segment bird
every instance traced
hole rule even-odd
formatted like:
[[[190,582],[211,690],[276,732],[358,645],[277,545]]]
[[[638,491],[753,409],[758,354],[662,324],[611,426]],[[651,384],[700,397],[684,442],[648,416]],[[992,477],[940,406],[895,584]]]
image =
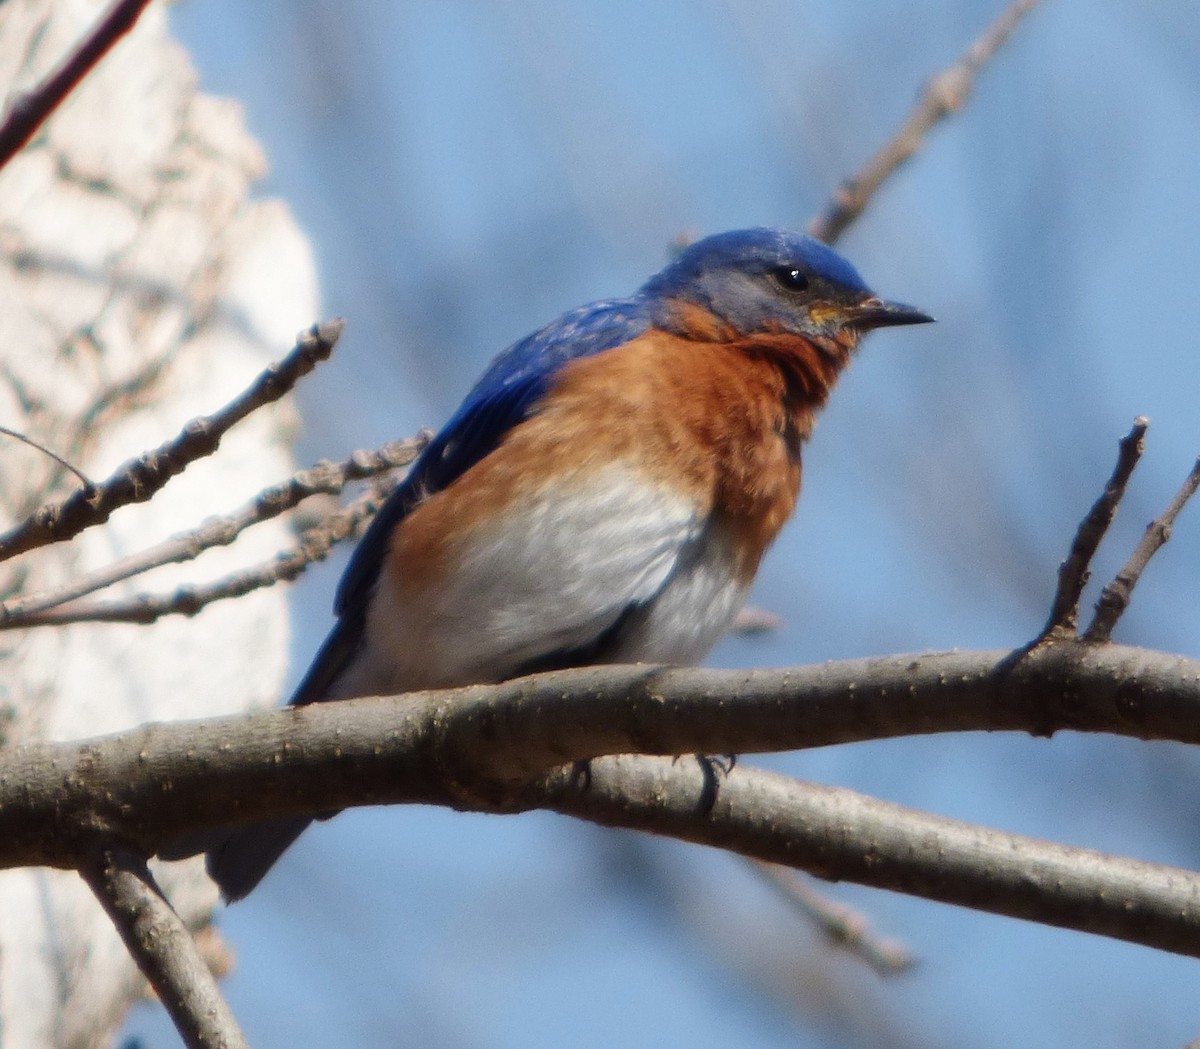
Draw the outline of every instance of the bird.
[[[703,658],[742,607],[762,558],[796,505],[801,482],[801,451],[834,384],[869,330],[932,321],[924,311],[876,296],[849,261],[818,240],[788,228],[762,227],[720,233],[690,244],[631,296],[598,301],[567,313],[499,354],[382,507],[353,553],[335,597],[336,623],[289,702],[297,704],[500,681],[535,672],[603,663],[694,664]],[[300,816],[233,828],[205,840],[208,870],[228,902],[245,897],[311,821]]]

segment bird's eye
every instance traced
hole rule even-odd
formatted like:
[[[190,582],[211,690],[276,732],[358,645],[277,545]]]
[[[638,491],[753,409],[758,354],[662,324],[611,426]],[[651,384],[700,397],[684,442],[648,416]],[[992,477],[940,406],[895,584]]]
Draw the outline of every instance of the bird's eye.
[[[774,280],[786,291],[795,293],[807,291],[810,284],[807,274],[799,268],[785,266],[777,269],[773,272]]]

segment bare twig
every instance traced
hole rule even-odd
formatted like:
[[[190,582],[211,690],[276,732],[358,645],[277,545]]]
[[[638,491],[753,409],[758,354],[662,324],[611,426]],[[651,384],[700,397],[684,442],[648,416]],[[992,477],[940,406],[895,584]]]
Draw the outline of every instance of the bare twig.
[[[1049,638],[1073,637],[1076,630],[1080,597],[1089,579],[1092,558],[1112,521],[1129,479],[1144,450],[1144,437],[1150,421],[1140,415],[1134,421],[1131,431],[1119,443],[1118,459],[1108,483],[1079,526],[1067,558],[1060,566],[1056,591],[1049,618],[1039,637],[1038,642]]]
[[[60,589],[15,598],[0,604],[0,630],[47,624],[37,615],[163,565],[192,560],[209,548],[231,544],[249,527],[280,515],[314,494],[337,494],[351,481],[372,478],[381,473],[411,463],[429,440],[425,432],[414,438],[393,442],[375,451],[360,451],[338,463],[322,462],[260,492],[249,504],[231,515],[210,519],[198,528],[76,579]],[[145,596],[123,603],[137,614],[132,621],[145,622]],[[332,543],[356,531],[346,532],[337,521],[340,510],[333,515]],[[363,507],[374,510],[382,495],[378,491],[364,498]],[[283,555],[260,571],[278,571],[280,565],[295,555]],[[312,553],[317,546],[314,538],[300,544],[300,550]],[[191,601],[189,614],[199,609]],[[357,527],[361,510],[355,509]],[[262,586],[282,577],[277,575]],[[111,614],[102,617],[112,622]]]
[[[212,415],[191,420],[175,438],[129,462],[91,490],[79,490],[62,500],[42,506],[21,524],[0,536],[0,561],[48,544],[70,539],[88,527],[105,522],[113,511],[128,504],[149,500],[190,463],[213,453],[226,432],[253,412],[285,395],[300,379],[330,355],[343,327],[341,319],[317,324],[299,336],[296,346],[280,363],[265,369],[243,393]]]
[[[148,5],[149,0],[117,0],[101,18],[74,51],[35,88],[15,97],[0,129],[0,168],[9,162],[29,141],[41,125],[117,41],[130,30]]]
[[[755,860],[750,864],[813,924],[817,927],[831,944],[844,949],[861,958],[882,976],[893,976],[910,970],[916,964],[913,955],[902,943],[876,934],[872,931],[866,918],[858,911],[832,900],[815,890],[794,871],[776,864]]]
[[[978,74],[1010,36],[1024,16],[1037,6],[1039,0],[1014,0],[954,64],[930,79],[908,118],[887,143],[853,176],[847,179],[837,188],[821,213],[808,226],[809,234],[828,243],[834,243],[849,225],[857,219],[880,186],[921,147],[925,137],[933,127],[965,104]]]
[[[1083,638],[1090,642],[1107,642],[1118,620],[1130,603],[1131,595],[1142,573],[1155,553],[1169,540],[1174,522],[1184,506],[1200,487],[1200,459],[1198,459],[1177,494],[1164,512],[1147,527],[1142,539],[1126,563],[1102,592],[1097,604],[1094,617]]]
[[[9,630],[86,623],[126,623],[147,625],[167,615],[194,616],[210,603],[240,597],[252,591],[295,579],[312,564],[324,560],[337,543],[359,535],[400,480],[394,479],[383,480],[339,511],[324,518],[319,525],[305,531],[295,546],[261,565],[235,573],[210,584],[181,586],[169,593],[136,595],[125,600],[103,601],[65,601],[40,609],[28,609],[0,619],[0,630]]]
[[[0,433],[13,438],[41,452],[78,478],[83,486],[83,490],[89,492],[94,491],[95,487],[89,478],[67,460],[46,446],[15,430],[4,426],[0,426]]]
[[[130,953],[167,1010],[188,1049],[248,1049],[248,1044],[185,924],[163,896],[148,869],[145,860],[120,847],[104,849],[80,869],[83,876],[115,924]]]

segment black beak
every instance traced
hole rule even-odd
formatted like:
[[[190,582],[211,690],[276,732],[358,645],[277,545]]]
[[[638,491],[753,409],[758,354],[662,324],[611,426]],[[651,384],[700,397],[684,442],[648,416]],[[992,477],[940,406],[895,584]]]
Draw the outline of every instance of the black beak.
[[[855,328],[866,331],[884,327],[908,325],[934,322],[933,317],[911,306],[885,300],[872,296],[851,307],[849,324]]]

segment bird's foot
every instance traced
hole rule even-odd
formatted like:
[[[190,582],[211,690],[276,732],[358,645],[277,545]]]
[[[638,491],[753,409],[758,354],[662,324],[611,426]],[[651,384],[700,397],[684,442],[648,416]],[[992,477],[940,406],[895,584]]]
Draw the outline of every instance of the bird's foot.
[[[737,758],[735,754],[707,755],[698,753],[693,755],[700,767],[703,779],[703,784],[699,799],[699,809],[701,814],[706,816],[711,813],[716,803],[719,792],[721,781],[731,773],[736,764]]]

